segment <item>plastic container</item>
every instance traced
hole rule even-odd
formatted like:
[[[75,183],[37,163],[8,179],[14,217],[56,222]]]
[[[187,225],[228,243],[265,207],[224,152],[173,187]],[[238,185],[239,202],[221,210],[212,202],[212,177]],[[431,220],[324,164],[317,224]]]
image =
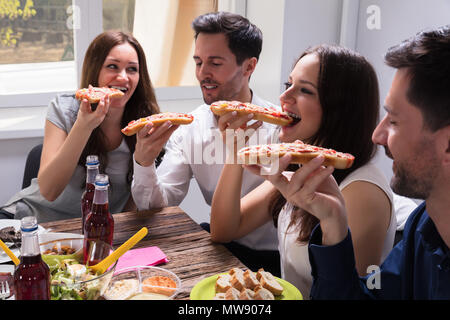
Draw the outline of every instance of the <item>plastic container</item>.
[[[107,291],[104,295],[104,298],[110,300],[159,300],[174,299],[181,289],[181,281],[177,275],[170,271],[162,268],[150,266],[134,266],[116,271]],[[158,285],[154,284],[159,280],[163,280]]]

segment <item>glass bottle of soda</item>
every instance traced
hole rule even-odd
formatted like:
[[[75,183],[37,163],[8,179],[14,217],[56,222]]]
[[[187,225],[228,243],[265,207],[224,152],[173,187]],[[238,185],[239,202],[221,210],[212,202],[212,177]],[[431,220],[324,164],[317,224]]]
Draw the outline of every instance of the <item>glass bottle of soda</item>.
[[[100,240],[112,246],[112,244],[114,229],[114,221],[112,215],[109,210],[108,195],[109,180],[107,174],[97,174],[95,181],[95,190],[91,212],[89,213],[85,222],[84,233],[84,263],[91,265],[98,263],[102,259],[109,255],[109,250],[104,250],[105,252],[99,256],[97,251],[95,260],[89,258],[96,241]]]
[[[50,273],[48,265],[42,260],[37,232],[38,228],[36,217],[32,216],[22,218],[21,223],[21,229],[22,237],[20,263],[16,268],[14,274],[15,300],[50,300]]]
[[[82,195],[81,201],[82,225],[82,232],[84,235],[84,226],[87,216],[91,210],[94,195],[95,187],[94,185],[97,174],[99,174],[99,160],[97,155],[88,155],[86,159],[86,185],[85,190]]]

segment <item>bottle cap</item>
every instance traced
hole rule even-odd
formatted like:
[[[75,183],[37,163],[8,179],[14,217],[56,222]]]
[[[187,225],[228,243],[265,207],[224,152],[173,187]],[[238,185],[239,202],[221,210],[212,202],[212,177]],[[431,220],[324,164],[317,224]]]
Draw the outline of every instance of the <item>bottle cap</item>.
[[[86,159],[86,165],[99,165],[99,160],[97,155],[88,155]]]
[[[38,228],[37,220],[35,216],[28,216],[21,219],[21,231],[24,232],[31,232],[37,230]]]
[[[108,186],[109,184],[109,180],[108,175],[104,174],[97,174],[95,180],[95,185],[98,186]]]

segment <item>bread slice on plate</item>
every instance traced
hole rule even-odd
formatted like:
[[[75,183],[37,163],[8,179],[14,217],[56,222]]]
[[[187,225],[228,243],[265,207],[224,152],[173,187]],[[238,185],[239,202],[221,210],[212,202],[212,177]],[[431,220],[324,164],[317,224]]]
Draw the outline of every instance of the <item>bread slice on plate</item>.
[[[216,293],[216,294],[213,298],[213,300],[225,300],[226,294],[223,292],[219,292],[221,293]]]
[[[254,290],[255,287],[260,284],[257,278],[255,273],[248,269],[244,272],[243,276],[244,276],[245,287],[250,289],[253,290]]]
[[[252,290],[247,288],[241,291],[239,296],[239,300],[254,300],[255,292]]]
[[[272,292],[265,288],[260,286],[255,287],[255,291],[254,300],[275,300],[275,298]]]
[[[227,274],[223,274],[219,275],[216,281],[215,287],[216,293],[225,293],[226,291],[232,287],[230,280],[231,280],[231,275]]]
[[[274,295],[281,295],[284,289],[281,285],[271,273],[269,272],[264,271],[264,269],[259,269],[257,273],[256,277],[259,281],[262,287],[268,289]]]
[[[231,278],[230,282],[232,287],[237,289],[237,290],[241,291],[246,288],[245,283],[244,277],[243,273],[237,272],[231,276]]]
[[[232,287],[226,291],[225,296],[225,300],[239,300],[240,293],[239,290],[236,289]]]
[[[231,275],[238,274],[242,274],[245,272],[242,269],[235,267],[231,269],[230,269],[228,273]]]

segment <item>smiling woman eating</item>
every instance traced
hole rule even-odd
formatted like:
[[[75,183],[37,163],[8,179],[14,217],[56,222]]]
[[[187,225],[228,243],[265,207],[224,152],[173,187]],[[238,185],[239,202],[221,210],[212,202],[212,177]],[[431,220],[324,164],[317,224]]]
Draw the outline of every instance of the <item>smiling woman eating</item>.
[[[281,93],[280,100],[283,110],[297,120],[282,127],[279,136],[279,141],[289,143],[299,139],[306,143],[355,155],[352,167],[342,170],[334,170],[333,175],[342,191],[348,213],[348,223],[352,231],[357,270],[361,274],[366,274],[368,266],[381,264],[393,246],[396,224],[392,201],[393,196],[386,177],[370,162],[377,148],[370,138],[377,122],[379,110],[379,98],[377,77],[373,68],[365,58],[353,51],[338,46],[322,45],[307,50],[300,56],[288,79],[285,92]],[[276,188],[272,182],[283,174],[285,179],[297,179],[299,165],[288,165],[291,154],[281,158],[277,174],[262,176],[267,180],[240,200],[243,170],[242,166],[230,160],[224,167],[212,201],[211,214],[211,234],[213,241],[226,242],[242,237],[272,219],[278,230],[278,235],[282,277],[296,286],[305,298],[309,297],[312,282],[311,269],[308,258],[308,239],[318,220],[306,211],[301,209],[302,205],[297,201],[298,195],[290,194]],[[262,175],[259,168],[247,167],[254,173]],[[235,121],[246,121],[236,117]]]
[[[97,87],[105,87],[119,89],[124,95],[111,99],[106,95],[95,107],[86,98],[79,102],[72,93],[59,95],[50,102],[46,119],[44,141],[38,178],[32,181],[31,186],[21,191],[6,203],[2,210],[17,219],[30,215],[37,216],[38,222],[81,217],[80,202],[86,178],[85,162],[88,155],[98,155],[100,162],[100,172],[108,174],[112,191],[109,197],[110,211],[116,213],[134,207],[130,193],[133,166],[132,155],[135,149],[136,136],[124,136],[121,132],[121,128],[134,119],[151,115],[160,112],[149,76],[143,49],[134,37],[126,33],[115,31],[108,31],[97,36],[90,45],[86,53],[83,65],[80,88]]]

